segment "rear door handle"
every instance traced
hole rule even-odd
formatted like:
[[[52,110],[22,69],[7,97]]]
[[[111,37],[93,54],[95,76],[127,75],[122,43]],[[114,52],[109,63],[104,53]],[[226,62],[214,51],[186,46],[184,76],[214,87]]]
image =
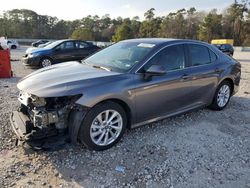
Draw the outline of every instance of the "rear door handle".
[[[221,73],[222,70],[218,68],[215,68],[215,72],[217,73]]]

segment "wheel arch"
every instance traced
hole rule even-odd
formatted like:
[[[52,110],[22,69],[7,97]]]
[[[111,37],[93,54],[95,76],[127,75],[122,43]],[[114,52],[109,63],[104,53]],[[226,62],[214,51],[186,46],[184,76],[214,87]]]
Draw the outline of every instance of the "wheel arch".
[[[223,82],[226,81],[230,83],[231,89],[231,95],[234,91],[234,82],[232,78],[228,77],[225,78],[220,81],[218,85],[219,85]]]
[[[17,47],[17,45],[16,44],[12,44],[11,47],[11,49],[16,49]]]
[[[52,65],[54,61],[53,58],[49,57],[51,56],[46,55],[42,55],[40,58],[39,62],[39,66],[42,67],[42,61],[45,59],[49,59],[51,62]]]
[[[133,117],[131,107],[123,100],[116,98],[110,98],[106,99],[102,101],[101,101],[94,105],[94,106],[98,105],[102,103],[109,102],[113,102],[119,104],[124,110],[127,116],[127,126],[126,128],[130,129],[131,127],[132,119]]]

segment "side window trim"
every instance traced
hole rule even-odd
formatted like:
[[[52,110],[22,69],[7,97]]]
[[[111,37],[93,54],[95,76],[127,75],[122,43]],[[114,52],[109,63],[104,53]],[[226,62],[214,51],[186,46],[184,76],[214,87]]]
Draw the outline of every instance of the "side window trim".
[[[189,50],[188,45],[189,44],[183,44],[184,46],[185,60],[186,60],[185,64],[185,68],[193,67],[192,66]]]
[[[206,47],[210,50],[215,54],[217,59],[216,59],[215,63],[219,58],[219,55],[212,49],[204,44],[199,44],[195,42],[192,42],[188,41],[186,42],[174,44],[170,44],[170,45],[168,44],[162,47],[150,57],[138,68],[137,69],[134,73],[136,74],[140,74],[143,72],[141,72],[146,64],[157,54],[161,51],[168,47],[176,45],[185,45],[183,46],[187,49],[184,51],[186,56],[185,60],[189,60],[185,63],[185,65],[188,65],[188,61],[190,61],[191,64],[189,52],[188,50],[188,46],[187,45],[191,44],[195,44],[200,45]],[[193,66],[187,67],[187,66],[183,69],[191,68]],[[203,64],[205,65],[201,65],[199,66],[209,65],[211,64]],[[213,61],[212,63],[214,63]]]

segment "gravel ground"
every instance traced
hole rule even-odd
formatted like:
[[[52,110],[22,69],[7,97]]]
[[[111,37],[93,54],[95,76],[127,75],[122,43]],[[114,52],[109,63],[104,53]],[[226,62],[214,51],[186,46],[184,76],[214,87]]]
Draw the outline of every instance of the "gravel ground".
[[[16,87],[17,80],[34,70],[25,67],[18,61],[12,61],[12,66],[14,73],[13,79],[0,79],[0,144],[0,187],[173,187],[243,187],[250,187],[250,52],[236,52],[235,57],[242,62],[242,73],[241,88],[238,94],[234,96],[226,109],[219,112],[212,111],[205,109],[168,119],[126,132],[121,142],[111,149],[100,152],[89,151],[83,147],[65,144],[53,151],[34,151],[30,149],[15,146],[15,137],[10,128],[9,113],[19,105],[17,99],[18,91]],[[12,60],[19,60],[24,51],[23,47],[18,50],[12,51]]]

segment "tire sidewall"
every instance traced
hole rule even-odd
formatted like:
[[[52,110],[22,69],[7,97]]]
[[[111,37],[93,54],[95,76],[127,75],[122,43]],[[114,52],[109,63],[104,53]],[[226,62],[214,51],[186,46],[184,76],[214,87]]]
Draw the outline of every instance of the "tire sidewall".
[[[124,110],[119,104],[112,102],[106,102],[101,104],[100,104],[93,107],[86,115],[81,125],[79,132],[78,137],[82,144],[84,144],[88,149],[100,151],[101,150],[109,149],[110,148],[118,142],[119,142],[124,133],[127,126],[127,118],[126,114]],[[100,146],[95,144],[92,140],[90,136],[90,129],[93,121],[96,117],[97,115],[106,110],[110,110],[115,110],[120,113],[121,116],[123,120],[123,126],[121,131],[120,134],[115,141],[110,144],[106,146]]]

